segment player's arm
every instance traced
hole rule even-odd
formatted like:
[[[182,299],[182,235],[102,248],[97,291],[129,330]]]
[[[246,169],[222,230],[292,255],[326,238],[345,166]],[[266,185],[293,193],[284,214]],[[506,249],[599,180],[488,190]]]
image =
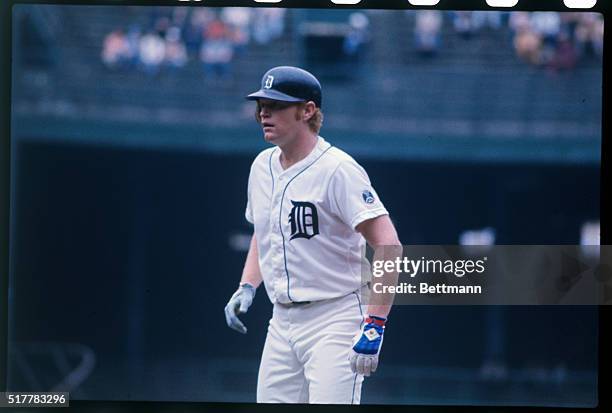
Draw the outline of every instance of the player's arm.
[[[258,250],[257,241],[254,233],[251,239],[250,244],[241,279],[240,284],[247,283],[251,285],[256,288],[260,285],[262,281],[262,277],[259,265],[258,256]]]
[[[391,220],[388,215],[383,215],[378,217],[364,221],[357,225],[356,230],[361,233],[368,243],[374,250],[373,261],[385,260],[386,261],[394,261],[402,256],[402,245],[399,239],[395,228]],[[389,293],[382,295],[377,295],[369,304],[367,313],[371,316],[381,317],[386,319],[390,311],[393,301],[394,295]],[[398,275],[397,271],[386,272],[378,281],[386,285],[397,285]]]
[[[231,328],[242,333],[246,333],[247,329],[237,316],[247,312],[254,298],[257,287],[262,283],[262,277],[258,260],[258,254],[257,241],[254,234],[251,240],[240,283],[238,288],[231,297],[224,310],[227,324]]]
[[[365,239],[374,250],[374,260],[394,260],[402,255],[401,244],[394,226],[390,219],[387,211],[372,186],[368,176],[364,169],[354,161],[345,161],[340,163],[330,180],[329,188],[331,209],[345,224],[355,228]],[[389,313],[394,297],[389,294],[375,294],[369,302],[368,314],[385,319]],[[397,285],[397,273],[387,273],[377,281],[387,285]]]
[[[349,354],[349,360],[352,371],[367,376],[375,372],[378,366],[378,360],[382,345],[386,322],[394,297],[390,293],[371,297],[365,321],[362,325],[360,333],[356,336]],[[394,227],[388,215],[385,214],[362,222],[355,227],[361,233],[374,250],[374,260],[395,260],[402,255],[402,247]],[[397,272],[385,272],[379,281],[387,285],[396,285],[398,276]]]

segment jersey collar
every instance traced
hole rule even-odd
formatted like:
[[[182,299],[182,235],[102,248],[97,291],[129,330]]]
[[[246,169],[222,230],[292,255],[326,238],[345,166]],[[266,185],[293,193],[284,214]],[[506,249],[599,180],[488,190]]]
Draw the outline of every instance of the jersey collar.
[[[306,157],[285,170],[281,167],[280,158],[281,150],[277,148],[273,155],[272,163],[275,175],[280,176],[292,176],[299,172],[306,166],[310,164],[327,149],[332,145],[323,138],[324,137],[318,136],[316,145],[310,153]]]

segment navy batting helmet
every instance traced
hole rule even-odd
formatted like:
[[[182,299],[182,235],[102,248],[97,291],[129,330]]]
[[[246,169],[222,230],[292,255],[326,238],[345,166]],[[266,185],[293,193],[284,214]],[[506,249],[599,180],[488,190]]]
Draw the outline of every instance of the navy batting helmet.
[[[261,85],[261,89],[248,95],[245,99],[256,100],[260,98],[290,102],[302,102],[313,101],[320,109],[322,102],[322,97],[321,86],[318,80],[310,73],[298,67],[286,66],[279,66],[271,69],[266,72],[262,78]]]

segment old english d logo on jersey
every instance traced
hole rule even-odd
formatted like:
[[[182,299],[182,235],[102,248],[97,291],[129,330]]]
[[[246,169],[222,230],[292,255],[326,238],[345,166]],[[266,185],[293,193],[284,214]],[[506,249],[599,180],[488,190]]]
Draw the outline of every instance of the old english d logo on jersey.
[[[293,206],[289,215],[289,222],[291,226],[291,236],[290,240],[297,238],[304,238],[309,239],[319,234],[318,221],[318,216],[316,208],[311,202],[291,201],[291,202]]]

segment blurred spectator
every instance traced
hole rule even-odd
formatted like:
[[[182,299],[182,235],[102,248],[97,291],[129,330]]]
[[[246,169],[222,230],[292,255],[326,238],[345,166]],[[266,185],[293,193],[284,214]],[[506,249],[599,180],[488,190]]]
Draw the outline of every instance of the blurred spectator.
[[[528,26],[519,28],[514,38],[514,46],[517,56],[528,63],[535,65],[541,65],[541,55],[540,57],[542,41],[539,35],[533,31]]]
[[[531,14],[527,12],[518,11],[520,12],[512,12],[510,16],[509,23],[510,28],[514,35],[513,38],[513,45],[517,56],[524,61],[531,64],[540,65],[541,36],[532,29],[531,22]]]
[[[244,52],[250,41],[249,25],[251,20],[251,9],[244,7],[225,7],[221,13],[221,19],[228,27],[230,31],[230,37],[234,46],[234,51],[238,54]]]
[[[148,31],[140,40],[139,55],[139,67],[147,73],[152,75],[157,73],[161,64],[163,63],[165,56],[165,41],[152,31]]]
[[[440,11],[432,10],[420,10],[416,12],[416,21],[414,33],[415,46],[420,55],[426,57],[434,56],[438,52],[440,45],[440,33],[442,22],[442,15]]]
[[[124,33],[123,29],[117,29],[108,34],[105,38],[101,57],[104,64],[108,67],[114,69],[124,66],[128,61],[130,57],[130,51],[128,41]]]
[[[130,67],[134,67],[138,65],[139,61],[140,45],[141,31],[140,27],[136,24],[132,24],[128,29],[127,35],[128,53],[128,64]]]
[[[205,32],[205,39],[201,51],[200,57],[204,67],[205,74],[210,77],[218,76],[221,77],[227,77],[230,72],[230,64],[233,58],[233,46],[228,34],[228,28],[221,20],[215,20],[208,25]]]
[[[575,34],[576,28],[581,18],[582,14],[583,13],[573,12],[560,13],[560,18],[562,29],[566,31],[569,36],[571,41],[575,41]]]
[[[166,65],[173,69],[178,69],[184,67],[187,62],[187,54],[185,45],[182,43],[180,35],[180,29],[177,27],[170,27],[167,32],[165,46],[165,59]]]
[[[169,21],[172,17],[175,7],[159,6],[154,6],[149,8],[148,9],[148,21],[149,19],[148,26],[151,27],[155,27],[158,21],[164,19]]]
[[[510,15],[509,22],[508,20],[509,27],[513,35],[516,35],[520,31],[526,29],[530,29],[531,24],[530,20],[530,16],[529,12],[518,11],[516,12],[511,12]]]
[[[162,39],[166,37],[167,31],[170,27],[170,22],[171,22],[169,17],[161,17],[155,21],[154,28],[155,33]]]
[[[206,28],[210,22],[214,20],[214,14],[210,9],[197,7],[192,9],[194,10],[186,25],[184,33],[184,39],[187,50],[189,56],[197,57],[201,51]]]
[[[189,57],[197,56],[201,47],[203,38],[203,34],[204,28],[196,24],[192,21],[189,21],[186,26],[184,30],[184,41]]]
[[[471,15],[471,23],[472,29],[476,31],[486,27],[490,28],[494,30],[500,30],[502,23],[502,13],[498,11],[473,11]]]
[[[188,7],[175,7],[172,13],[171,22],[172,26],[178,27],[182,30],[184,30],[188,23],[189,9]]]
[[[199,8],[195,8],[191,17],[191,22],[195,25],[204,28],[210,23],[215,20],[215,13],[211,9],[207,8],[203,8],[197,7]]]
[[[456,12],[451,12],[453,27],[456,33],[466,39],[471,38],[474,32],[472,17],[472,11],[454,11]]]
[[[284,30],[284,20],[286,9],[274,8],[258,8],[254,10],[252,31],[254,40],[260,44],[265,44],[281,36]]]
[[[556,37],[560,30],[560,25],[561,21],[558,12],[533,12],[530,17],[530,21],[532,29],[543,37],[543,41],[552,43],[556,42]]]
[[[604,49],[603,50],[604,28],[604,20],[602,15],[598,15],[592,25],[590,33],[591,33],[590,40],[594,51],[598,57],[603,57],[603,53]]]
[[[369,21],[366,15],[361,12],[353,12],[349,17],[349,24],[350,30],[344,40],[343,49],[344,54],[351,57],[358,58],[364,46],[368,40],[368,33]]]
[[[540,62],[545,64],[550,63],[554,56],[555,56],[557,44],[557,38],[560,32],[560,18],[558,12],[532,12],[530,21],[531,29],[541,38]]]
[[[581,56],[587,56],[591,54],[599,57],[603,57],[603,42],[604,22],[602,16],[592,13],[581,13],[575,31],[575,38],[578,51]]]
[[[558,37],[557,42],[557,47],[554,55],[550,63],[550,67],[555,70],[567,70],[575,68],[577,58],[576,49],[567,32],[561,32]]]

